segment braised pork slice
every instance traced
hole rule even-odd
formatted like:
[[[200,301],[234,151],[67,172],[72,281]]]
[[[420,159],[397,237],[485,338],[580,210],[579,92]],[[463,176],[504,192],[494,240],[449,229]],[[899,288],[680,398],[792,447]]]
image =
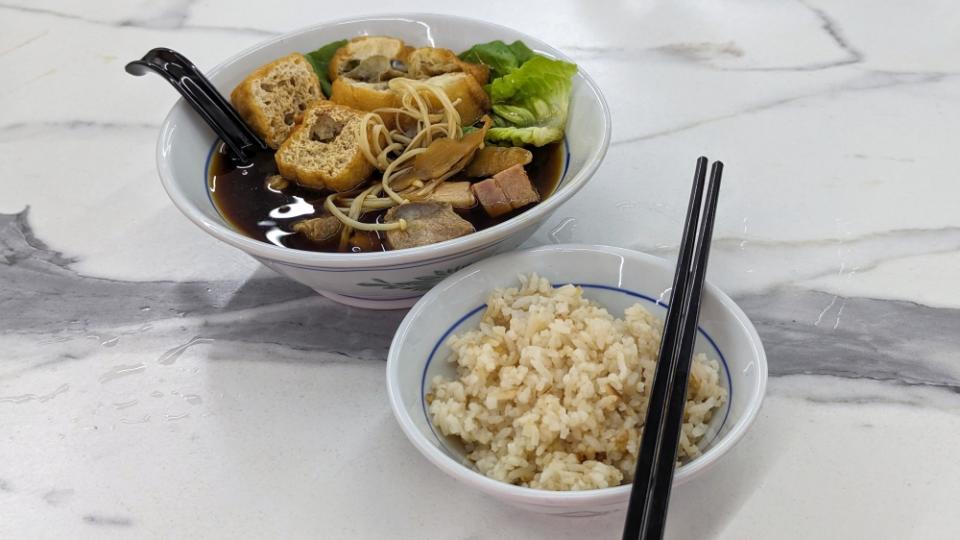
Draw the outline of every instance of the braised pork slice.
[[[498,217],[509,212],[540,201],[540,197],[526,173],[522,165],[517,164],[483,181],[473,184],[472,189],[482,207],[492,217]]]
[[[513,209],[518,209],[531,204],[539,202],[540,198],[538,193],[529,178],[523,166],[518,164],[511,167],[498,173],[493,176],[507,197]]]
[[[467,181],[445,181],[437,186],[427,199],[428,201],[443,202],[450,203],[454,209],[470,209],[476,205],[476,198],[474,194],[471,190],[471,184]]]
[[[392,249],[403,249],[427,245],[459,237],[474,232],[475,228],[470,222],[460,217],[453,209],[449,203],[433,202],[411,202],[390,209],[385,216],[385,223],[393,223],[403,219],[407,222],[405,228],[386,231],[385,236],[387,245]]]
[[[494,217],[498,217],[510,212],[512,208],[505,194],[493,177],[474,184],[471,188],[477,200],[489,216]]]

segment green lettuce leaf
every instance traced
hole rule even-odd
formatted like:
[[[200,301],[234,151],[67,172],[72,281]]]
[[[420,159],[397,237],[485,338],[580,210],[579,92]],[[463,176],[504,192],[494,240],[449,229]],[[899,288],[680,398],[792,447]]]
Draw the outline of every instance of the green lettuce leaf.
[[[531,144],[539,147],[562,139],[572,90],[572,79],[578,69],[575,64],[535,55],[515,70],[492,81],[486,88],[490,96],[494,115],[494,127],[487,132],[486,140],[492,142],[508,142],[515,145]]]
[[[331,83],[328,73],[328,67],[333,55],[342,47],[347,43],[347,40],[340,40],[328,44],[314,51],[303,54],[311,64],[319,79],[321,87],[325,96],[329,97],[331,94]]]
[[[521,41],[516,41],[509,45],[499,40],[475,45],[459,55],[460,59],[468,62],[487,65],[491,71],[491,79],[495,79],[508,74],[520,68],[524,63],[537,55]]]

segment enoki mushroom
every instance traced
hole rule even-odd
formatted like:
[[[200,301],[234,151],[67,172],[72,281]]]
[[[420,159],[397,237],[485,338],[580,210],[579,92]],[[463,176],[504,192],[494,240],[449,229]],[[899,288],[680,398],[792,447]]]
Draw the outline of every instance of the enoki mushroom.
[[[399,94],[401,99],[399,107],[377,109],[364,115],[359,126],[361,150],[368,161],[383,173],[381,181],[365,189],[333,194],[327,197],[323,206],[344,224],[340,239],[340,250],[346,249],[352,230],[369,231],[382,231],[405,228],[407,224],[403,219],[390,223],[365,223],[358,220],[362,214],[371,211],[380,211],[428,196],[445,178],[434,179],[424,184],[421,180],[404,176],[412,171],[414,158],[425,151],[434,140],[442,138],[461,139],[463,134],[460,116],[455,105],[441,88],[420,81],[399,78],[388,81],[390,89]],[[431,95],[440,105],[439,111],[431,107]],[[389,129],[383,118],[391,119],[394,127]]]

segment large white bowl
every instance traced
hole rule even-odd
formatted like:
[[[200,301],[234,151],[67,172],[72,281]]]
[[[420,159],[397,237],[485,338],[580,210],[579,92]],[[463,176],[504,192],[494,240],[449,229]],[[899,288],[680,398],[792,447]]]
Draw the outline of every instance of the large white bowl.
[[[324,253],[293,250],[252,239],[234,230],[213,206],[207,184],[208,161],[215,144],[215,135],[181,98],[163,122],[156,155],[161,182],[174,203],[188,218],[214,237],[246,252],[279,273],[300,282],[337,301],[362,307],[385,309],[407,307],[442,278],[479,259],[517,247],[564,202],[583,187],[596,170],[606,152],[610,136],[610,114],[602,94],[590,77],[581,68],[575,76],[566,132],[567,162],[557,191],[530,210],[497,226],[457,239],[418,248],[380,253]],[[226,94],[254,68],[294,51],[307,52],[336,40],[362,35],[391,35],[415,45],[432,45],[462,51],[477,43],[500,39],[508,42],[519,39],[538,52],[570,61],[564,54],[536,38],[502,26],[467,18],[426,14],[396,14],[330,22],[282,35],[242,52],[206,73],[220,91]]]
[[[554,492],[511,485],[484,476],[465,463],[464,455],[455,443],[436,433],[426,411],[424,396],[431,379],[440,373],[448,378],[456,377],[456,366],[446,361],[450,353],[445,341],[449,335],[477,327],[487,296],[493,288],[516,285],[518,273],[535,272],[557,284],[574,283],[585,287],[585,295],[607,307],[615,316],[622,317],[625,308],[638,302],[663,319],[667,309],[661,299],[668,298],[674,266],[661,258],[619,248],[581,245],[557,245],[501,255],[479,262],[449,277],[426,294],[404,318],[392,342],[387,361],[387,387],[391,407],[404,433],[420,452],[443,471],[470,486],[509,503],[532,511],[575,516],[592,515],[622,508],[628,502],[630,485],[575,492]],[[729,394],[728,403],[713,417],[703,443],[701,455],[680,467],[676,473],[674,485],[689,481],[711,467],[739,441],[753,421],[763,400],[767,377],[767,359],[756,330],[741,309],[724,293],[708,283],[705,287],[700,322],[700,333],[694,349],[720,361],[721,379]]]

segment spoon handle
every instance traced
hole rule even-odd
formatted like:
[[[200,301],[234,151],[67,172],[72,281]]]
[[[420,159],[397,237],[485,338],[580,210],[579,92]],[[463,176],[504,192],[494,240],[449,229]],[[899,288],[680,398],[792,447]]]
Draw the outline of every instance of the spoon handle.
[[[234,107],[226,100],[192,62],[176,51],[165,48],[153,48],[139,60],[132,61],[125,66],[127,72],[136,76],[141,76],[152,70],[164,77],[184,98],[190,105],[224,142],[234,156],[244,162],[250,161],[256,152],[268,149],[266,143],[248,127]]]

